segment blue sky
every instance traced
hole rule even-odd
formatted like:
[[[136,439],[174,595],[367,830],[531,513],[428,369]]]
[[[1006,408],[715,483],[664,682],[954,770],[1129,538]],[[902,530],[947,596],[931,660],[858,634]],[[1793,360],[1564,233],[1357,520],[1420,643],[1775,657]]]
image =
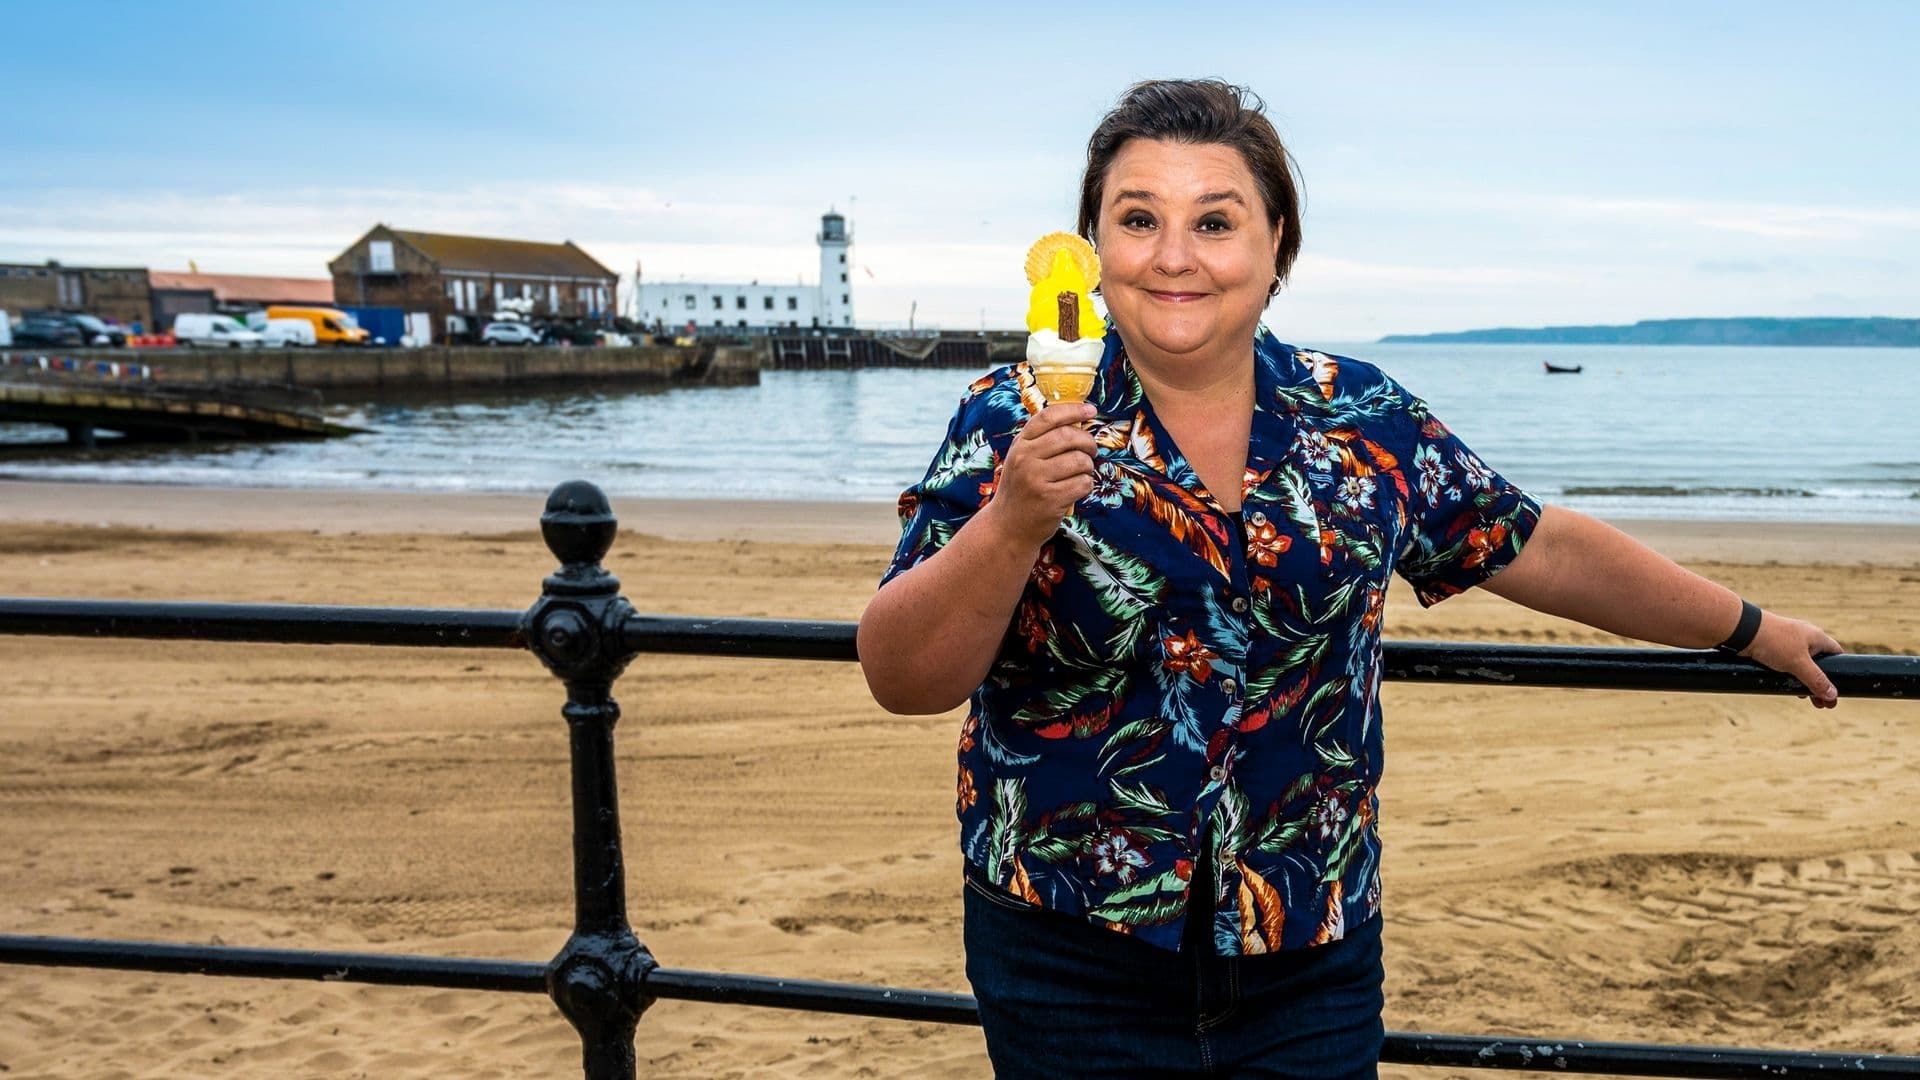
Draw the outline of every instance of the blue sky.
[[[1304,171],[1304,254],[1269,320],[1295,341],[1352,341],[1385,333],[1685,316],[1920,315],[1920,75],[1910,52],[1920,37],[1920,3],[1405,4],[1263,4],[943,5],[924,15],[905,5],[339,3],[287,15],[245,3],[67,3],[6,5],[15,108],[0,130],[0,258],[312,276],[371,224],[577,242],[626,276],[640,260],[649,279],[792,281],[818,272],[812,232],[829,204],[849,213],[855,234],[856,318],[866,325],[900,325],[916,301],[921,325],[1016,326],[1025,305],[1020,255],[1036,235],[1070,226],[1086,135],[1126,85],[1140,78],[1219,75],[1257,90]]]

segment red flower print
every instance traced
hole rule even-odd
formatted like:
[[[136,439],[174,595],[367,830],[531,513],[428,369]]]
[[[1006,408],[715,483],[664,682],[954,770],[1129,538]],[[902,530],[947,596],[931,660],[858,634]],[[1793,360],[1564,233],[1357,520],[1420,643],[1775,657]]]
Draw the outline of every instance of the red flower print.
[[[972,808],[977,803],[977,794],[971,770],[963,766],[958,771],[957,794],[958,811],[964,812]]]
[[[1029,652],[1038,653],[1052,636],[1046,613],[1040,606],[1030,601],[1024,601],[1019,605],[1016,623],[1017,632],[1024,639]]]
[[[1385,594],[1383,590],[1370,585],[1365,592],[1365,608],[1360,620],[1363,628],[1370,632],[1377,628],[1381,620]]]
[[[1276,526],[1261,511],[1248,515],[1247,522],[1248,554],[1257,564],[1268,567],[1277,567],[1279,557],[1291,547],[1292,537],[1281,534]]]
[[[1471,568],[1481,566],[1491,555],[1505,544],[1508,533],[1508,526],[1502,521],[1484,529],[1473,529],[1468,532],[1466,540],[1468,552],[1461,564],[1465,567]]]
[[[1050,543],[1042,548],[1039,558],[1034,565],[1031,572],[1031,580],[1043,595],[1051,596],[1055,585],[1065,578],[1065,570],[1055,562],[1055,552],[1054,545]]]
[[[1204,683],[1211,675],[1211,661],[1219,656],[1203,644],[1191,629],[1184,636],[1167,638],[1163,640],[1166,657],[1162,664],[1167,670],[1188,675]]]

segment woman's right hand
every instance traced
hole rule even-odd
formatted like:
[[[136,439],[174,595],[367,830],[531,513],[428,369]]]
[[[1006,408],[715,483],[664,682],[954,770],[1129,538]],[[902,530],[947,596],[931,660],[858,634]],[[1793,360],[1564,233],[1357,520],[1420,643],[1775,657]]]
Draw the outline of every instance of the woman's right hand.
[[[1063,403],[1048,406],[1032,416],[1012,443],[1002,466],[994,496],[988,507],[1011,537],[1038,548],[1054,533],[1076,502],[1091,493],[1094,485],[1094,456],[1098,446],[1091,434],[1077,425],[1098,415],[1094,405],[1084,403]]]

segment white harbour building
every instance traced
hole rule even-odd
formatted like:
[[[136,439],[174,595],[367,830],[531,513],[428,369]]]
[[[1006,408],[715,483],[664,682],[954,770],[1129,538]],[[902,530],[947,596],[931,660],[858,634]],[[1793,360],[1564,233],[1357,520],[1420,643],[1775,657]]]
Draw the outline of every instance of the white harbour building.
[[[852,329],[853,321],[850,251],[852,238],[844,217],[831,209],[823,215],[816,239],[820,249],[820,276],[817,284],[773,285],[753,281],[744,285],[636,280],[634,314],[640,324],[672,331],[692,325],[696,330],[770,331],[779,330]]]

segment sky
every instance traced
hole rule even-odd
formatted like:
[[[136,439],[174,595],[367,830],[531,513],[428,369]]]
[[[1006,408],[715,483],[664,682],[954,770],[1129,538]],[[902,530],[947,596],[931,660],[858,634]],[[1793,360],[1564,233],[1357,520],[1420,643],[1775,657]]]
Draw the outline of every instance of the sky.
[[[1255,90],[1300,166],[1306,194],[1300,261],[1267,319],[1288,341],[1357,341],[1393,333],[1703,316],[1920,316],[1920,3],[1379,3],[1037,4],[423,3],[250,4],[3,0],[14,107],[0,130],[0,260],[325,277],[325,263],[373,225],[578,243],[629,282],[637,262],[648,280],[792,282],[816,277],[818,216],[832,206],[850,217],[856,322],[866,326],[1017,327],[1024,312],[1023,252],[1042,233],[1071,227],[1087,136],[1127,86],[1144,78],[1219,76]]]

